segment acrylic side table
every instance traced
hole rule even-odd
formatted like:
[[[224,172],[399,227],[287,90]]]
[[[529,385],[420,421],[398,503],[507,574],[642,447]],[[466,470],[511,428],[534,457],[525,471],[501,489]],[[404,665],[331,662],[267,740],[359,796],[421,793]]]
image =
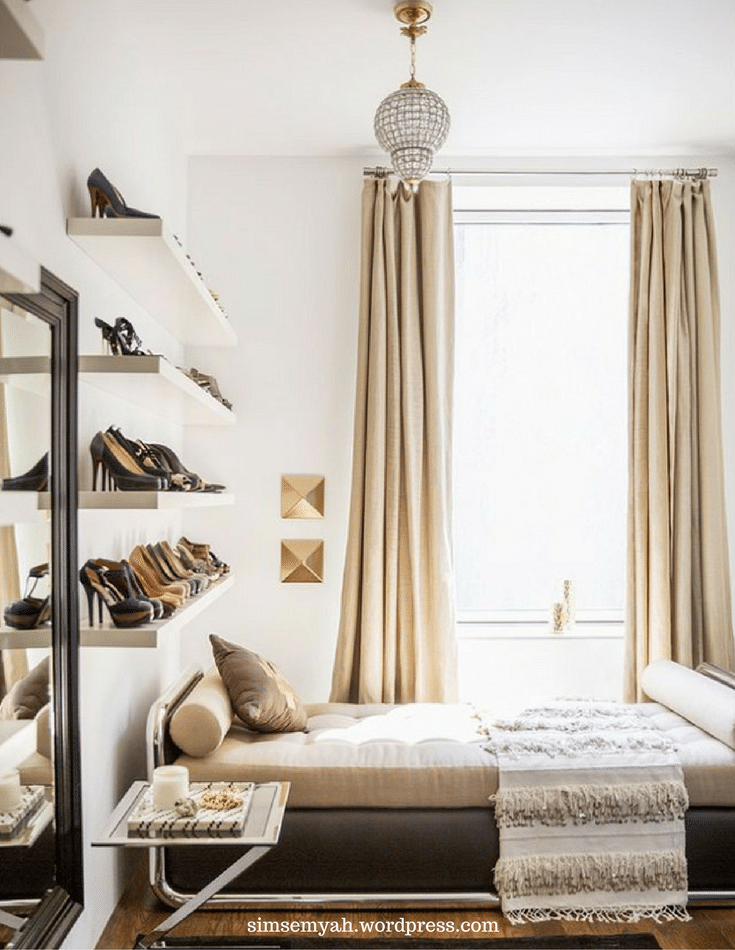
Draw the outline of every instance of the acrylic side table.
[[[172,928],[184,920],[231,881],[271,850],[278,842],[290,786],[289,782],[275,782],[256,785],[242,834],[226,837],[140,837],[127,835],[127,819],[149,787],[149,782],[138,781],[134,783],[114,810],[99,838],[92,842],[93,846],[108,847],[142,848],[188,846],[250,846],[248,850],[208,884],[165,919],[151,932],[138,938],[136,948],[166,947],[165,938]]]

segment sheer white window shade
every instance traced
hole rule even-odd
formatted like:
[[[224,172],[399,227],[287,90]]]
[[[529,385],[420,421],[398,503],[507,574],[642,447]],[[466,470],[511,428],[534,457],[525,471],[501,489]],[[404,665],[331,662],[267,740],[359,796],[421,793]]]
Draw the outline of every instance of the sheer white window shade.
[[[586,186],[550,186],[537,183],[524,185],[453,185],[453,195],[455,215],[469,211],[488,211],[509,210],[530,211],[535,210],[618,211],[629,212],[630,202],[629,184]]]
[[[626,188],[529,188],[455,189],[457,304],[454,464],[454,534],[458,619],[462,622],[548,622],[551,603],[561,599],[562,579],[574,581],[579,620],[599,621],[622,620],[624,604],[627,475],[627,329],[629,237]]]

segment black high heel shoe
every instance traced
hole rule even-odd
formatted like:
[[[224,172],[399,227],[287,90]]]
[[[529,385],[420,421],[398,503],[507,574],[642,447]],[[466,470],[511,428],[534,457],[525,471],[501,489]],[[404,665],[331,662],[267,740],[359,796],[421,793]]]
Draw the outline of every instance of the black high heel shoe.
[[[80,580],[87,596],[90,626],[94,623],[94,600],[97,596],[99,609],[98,615],[100,626],[102,622],[102,603],[106,605],[113,623],[116,627],[129,628],[141,626],[151,621],[154,615],[153,604],[133,597],[125,598],[119,591],[105,576],[107,571],[90,560],[80,569]]]
[[[141,449],[142,443],[128,439],[119,428],[110,426],[103,437],[105,443],[109,445],[115,455],[132,471],[138,471],[144,476],[157,478],[161,483],[161,490],[179,490],[181,486],[173,482],[172,473],[166,466],[161,464],[159,459],[151,454]]]
[[[179,577],[171,567],[167,560],[163,555],[158,545],[147,544],[145,547],[149,558],[151,562],[155,567],[162,581],[171,584],[179,583],[187,586],[189,596],[193,596],[200,592],[202,586],[200,582],[191,576],[187,577]]]
[[[95,318],[94,323],[101,331],[103,339],[109,346],[113,355],[120,355],[120,349],[118,337],[114,327],[99,318]]]
[[[44,491],[48,489],[49,456],[47,451],[41,458],[30,470],[23,474],[18,476],[3,479],[2,484],[2,490],[33,491]]]
[[[96,317],[94,323],[101,331],[104,341],[109,345],[113,355],[131,355],[140,356],[149,355],[142,348],[142,342],[130,321],[125,318],[117,318],[113,326]]]
[[[159,620],[166,614],[164,604],[156,598],[151,598],[144,594],[131,567],[126,560],[116,561],[101,558],[89,559],[92,566],[103,569],[105,580],[117,588],[124,599],[135,599],[150,603],[153,608],[153,620]]]
[[[172,449],[165,445],[152,442],[147,448],[153,451],[156,455],[165,460],[168,466],[174,475],[184,479],[191,484],[184,490],[189,490],[218,493],[227,490],[225,485],[207,482],[199,476],[186,468]]]
[[[118,344],[123,355],[135,355],[142,356],[147,354],[142,348],[142,342],[130,321],[125,318],[117,318],[115,324],[115,331],[117,335]]]
[[[26,593],[22,599],[11,603],[4,608],[4,621],[7,626],[16,629],[32,629],[40,626],[49,620],[51,615],[49,595],[44,598],[33,597],[33,594],[40,579],[49,575],[48,562],[30,569],[26,585]]]
[[[109,480],[110,490],[116,489],[124,491],[150,491],[167,490],[169,481],[165,478],[158,477],[158,473],[150,474],[144,472],[135,460],[124,450],[110,433],[98,432],[90,444],[93,469],[93,490],[96,490],[97,474],[99,467],[102,466],[101,490],[105,490]]]
[[[146,444],[138,439],[137,444],[144,456],[151,458],[165,470],[169,472],[172,486],[178,490],[189,491],[199,491],[203,490],[204,481],[196,474],[186,469],[172,450],[162,444],[154,443]]]
[[[96,217],[97,210],[100,217],[106,217],[160,218],[159,215],[144,212],[128,206],[120,193],[104,175],[99,168],[95,168],[88,177],[87,184],[90,193],[92,212],[92,218]]]
[[[173,491],[185,491],[202,490],[203,481],[196,475],[183,468],[173,452],[166,447],[155,443],[148,444],[140,440],[133,441],[125,437],[119,429],[110,427],[107,434],[116,440],[123,449],[133,457],[144,472],[155,474],[167,480],[167,489]]]

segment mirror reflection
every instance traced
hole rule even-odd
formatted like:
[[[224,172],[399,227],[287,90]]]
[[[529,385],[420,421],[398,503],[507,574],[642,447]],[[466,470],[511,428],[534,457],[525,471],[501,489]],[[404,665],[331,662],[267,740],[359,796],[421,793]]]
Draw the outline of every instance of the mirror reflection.
[[[49,479],[53,477],[49,470],[51,437],[50,328],[43,320],[0,300],[0,559],[0,756],[0,922],[6,912],[25,916],[55,882],[53,731],[51,696],[51,608]],[[0,929],[0,946],[9,939],[9,930]]]

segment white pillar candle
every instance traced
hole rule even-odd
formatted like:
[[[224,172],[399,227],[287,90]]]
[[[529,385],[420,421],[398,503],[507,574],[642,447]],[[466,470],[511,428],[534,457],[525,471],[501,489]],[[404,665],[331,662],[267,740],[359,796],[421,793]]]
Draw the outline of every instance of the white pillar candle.
[[[0,812],[7,812],[11,811],[19,806],[21,802],[21,795],[20,776],[18,770],[10,770],[0,775]]]
[[[170,765],[158,767],[154,770],[152,788],[153,804],[156,810],[172,810],[177,799],[189,797],[189,773],[187,768],[183,766]]]

